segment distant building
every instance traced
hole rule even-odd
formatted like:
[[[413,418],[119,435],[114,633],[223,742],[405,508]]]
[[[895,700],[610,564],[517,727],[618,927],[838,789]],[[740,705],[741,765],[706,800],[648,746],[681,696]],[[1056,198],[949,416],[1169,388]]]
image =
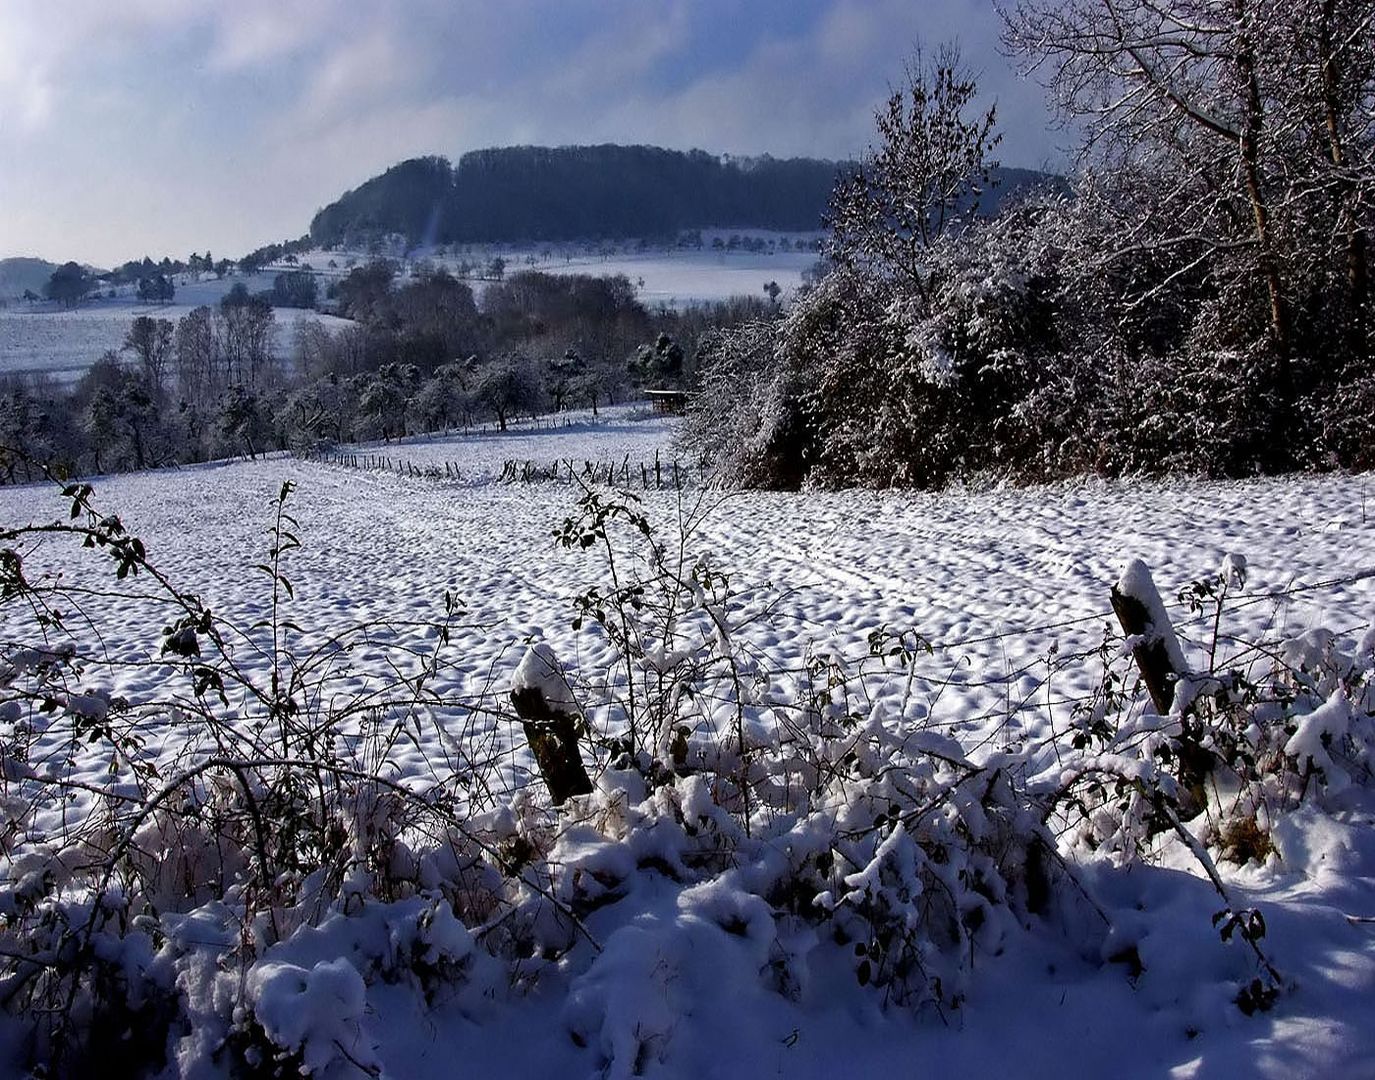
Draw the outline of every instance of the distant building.
[[[685,415],[688,398],[687,391],[672,389],[665,390],[645,390],[645,396],[651,403],[655,414],[670,415]]]

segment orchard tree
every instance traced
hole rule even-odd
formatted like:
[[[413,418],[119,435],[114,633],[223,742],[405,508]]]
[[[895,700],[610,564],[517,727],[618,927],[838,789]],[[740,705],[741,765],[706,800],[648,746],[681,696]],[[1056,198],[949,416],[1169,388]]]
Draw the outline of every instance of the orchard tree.
[[[407,413],[413,396],[419,388],[421,380],[419,370],[411,364],[387,364],[366,378],[358,398],[358,408],[361,416],[371,420],[386,442],[394,437],[403,438],[407,433]]]
[[[561,357],[551,358],[545,362],[546,372],[546,385],[555,412],[563,411],[567,400],[579,383],[586,369],[586,365],[580,354],[574,349],[568,348]]]
[[[495,415],[501,431],[507,430],[508,419],[514,414],[535,412],[541,403],[539,376],[534,364],[522,354],[507,354],[489,363],[478,375],[474,391],[474,400]]]
[[[221,406],[218,425],[221,434],[237,452],[242,452],[252,459],[267,447],[272,433],[270,419],[260,395],[254,390],[240,384],[230,388]]]
[[[414,406],[426,430],[442,428],[446,431],[457,422],[468,415],[472,403],[468,390],[470,370],[466,362],[453,362],[440,366],[430,379],[426,381],[415,396]]]

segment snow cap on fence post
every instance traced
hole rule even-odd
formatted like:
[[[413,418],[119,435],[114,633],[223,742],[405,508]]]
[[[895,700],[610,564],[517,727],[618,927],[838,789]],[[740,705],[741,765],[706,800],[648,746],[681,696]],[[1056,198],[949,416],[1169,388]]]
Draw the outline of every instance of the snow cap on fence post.
[[[511,700],[522,723],[526,737],[554,804],[559,806],[571,796],[590,793],[594,788],[584,768],[579,749],[576,722],[581,713],[567,680],[551,648],[543,642],[532,645],[514,675]]]
[[[1179,677],[1186,669],[1182,651],[1148,566],[1140,558],[1129,560],[1111,593],[1112,606],[1128,638],[1135,639],[1132,650],[1158,713],[1163,716],[1169,715],[1173,703],[1174,687]]]

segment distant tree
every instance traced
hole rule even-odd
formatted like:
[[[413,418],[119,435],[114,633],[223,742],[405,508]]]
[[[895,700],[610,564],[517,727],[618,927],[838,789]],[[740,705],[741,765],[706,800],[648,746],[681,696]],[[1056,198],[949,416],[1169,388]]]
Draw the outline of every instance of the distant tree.
[[[220,340],[227,363],[230,379],[254,387],[261,385],[266,378],[272,357],[275,317],[270,303],[262,296],[251,296],[240,282],[221,300],[219,312]]]
[[[201,305],[179,320],[175,331],[174,346],[178,388],[183,398],[198,406],[206,406],[212,394],[217,393],[222,381],[222,373],[219,368],[219,347],[213,310]]]
[[[338,283],[336,292],[340,314],[361,322],[370,321],[381,311],[391,291],[396,272],[394,265],[384,259],[375,259],[360,267],[356,267]]]
[[[506,431],[509,417],[524,412],[533,413],[540,405],[539,373],[529,359],[519,354],[507,354],[490,363],[480,371],[474,392],[475,401],[496,416],[501,431]]]
[[[135,354],[147,384],[154,394],[159,396],[164,392],[168,363],[172,354],[174,326],[169,320],[140,315],[134,319],[126,336],[123,347]]]
[[[74,456],[70,427],[64,401],[38,382],[20,378],[0,378],[0,448],[0,467],[6,481],[42,479],[42,472],[35,468],[35,463],[60,466]],[[17,449],[23,451],[22,456],[9,452]]]
[[[412,364],[386,364],[368,378],[364,384],[358,399],[359,411],[366,418],[371,419],[386,442],[394,437],[401,438],[407,434],[407,413],[412,397],[419,388],[421,380],[419,370]]]
[[[546,361],[546,384],[555,412],[562,411],[566,401],[577,385],[586,368],[585,361],[575,349],[570,348],[560,357],[552,358]]]
[[[653,346],[647,345],[640,347],[630,366],[632,374],[640,385],[659,387],[678,385],[682,381],[685,352],[667,333],[660,333]]]
[[[77,394],[85,399],[82,422],[91,450],[95,471],[123,469],[141,469],[159,464],[169,448],[157,404],[141,374],[130,370],[119,362],[117,354],[110,351],[85,373]]]
[[[173,300],[175,293],[175,286],[171,278],[167,274],[159,273],[153,276],[141,278],[138,284],[138,297],[141,302],[150,303],[169,303]]]
[[[298,320],[295,325],[293,349],[297,372],[307,379],[315,379],[335,369],[336,336],[327,329],[319,319],[307,318]]]
[[[85,268],[75,262],[67,262],[53,272],[43,290],[46,298],[60,303],[71,308],[81,302],[94,287],[94,282]]]
[[[607,388],[607,372],[601,367],[588,367],[577,379],[573,388],[575,393],[583,399],[587,401],[591,408],[593,416],[597,417],[599,403]]]
[[[255,391],[242,385],[232,386],[220,409],[219,428],[222,435],[238,450],[253,458],[266,447],[271,437],[271,425],[260,397]]]
[[[318,299],[318,287],[314,274],[308,271],[300,270],[276,275],[270,295],[271,303],[277,307],[308,309],[315,309]]]
[[[500,256],[495,256],[488,261],[486,272],[488,278],[495,281],[501,281],[505,275],[506,265],[506,260]]]
[[[467,390],[469,377],[468,366],[462,362],[453,362],[439,367],[431,378],[425,382],[415,397],[414,406],[425,430],[448,429],[468,414],[472,402]]]

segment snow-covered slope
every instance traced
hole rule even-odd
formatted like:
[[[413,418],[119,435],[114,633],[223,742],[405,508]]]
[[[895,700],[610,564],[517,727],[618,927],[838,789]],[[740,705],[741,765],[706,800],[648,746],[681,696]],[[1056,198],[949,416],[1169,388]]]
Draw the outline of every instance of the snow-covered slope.
[[[1209,920],[1222,903],[1185,849],[1164,844],[1156,866],[1086,859],[1080,878],[1115,922],[1109,939],[1077,938],[1062,925],[1030,923],[1007,934],[999,955],[977,955],[964,1004],[953,1010],[883,1008],[883,995],[856,985],[852,969],[818,965],[789,997],[761,976],[779,956],[774,928],[762,929],[748,893],[676,883],[654,871],[632,876],[622,899],[587,916],[602,953],[576,950],[530,989],[513,989],[507,971],[470,959],[464,934],[445,940],[471,967],[465,984],[426,1001],[382,979],[367,989],[321,964],[325,938],[283,949],[279,958],[352,1006],[331,1012],[313,1032],[352,1031],[393,1077],[450,1076],[456,1061],[478,1076],[576,1075],[749,1076],[923,1075],[1375,1077],[1375,923],[1375,840],[1375,803],[1362,791],[1326,812],[1303,810],[1277,825],[1270,860],[1224,870],[1230,888],[1265,912],[1272,958],[1290,985],[1272,1011],[1246,1018],[1232,1003],[1241,962]],[[639,507],[672,545],[686,523],[688,548],[730,574],[738,605],[759,615],[737,630],[739,646],[772,671],[800,670],[826,654],[866,657],[874,630],[914,631],[933,645],[901,692],[901,716],[956,738],[972,754],[1033,748],[1067,726],[1102,674],[1092,658],[1112,620],[1108,593],[1130,557],[1151,568],[1191,666],[1216,644],[1213,620],[1175,598],[1192,581],[1215,574],[1229,555],[1246,556],[1247,582],[1224,606],[1223,641],[1277,643],[1323,626],[1358,642],[1375,615],[1375,522],[1366,518],[1367,477],[1325,476],[1229,483],[1191,481],[1071,484],[1031,490],[798,494],[638,491]],[[151,563],[222,616],[246,627],[268,613],[269,581],[247,569],[262,557],[271,499],[289,479],[302,547],[288,556],[303,643],[321,643],[347,622],[397,620],[396,640],[424,645],[424,627],[450,590],[467,603],[445,689],[474,695],[509,686],[530,642],[542,641],[574,676],[595,673],[612,655],[604,636],[575,624],[574,597],[606,578],[595,550],[560,550],[553,537],[582,492],[567,483],[496,483],[503,459],[640,460],[671,451],[672,422],[618,414],[566,428],[409,443],[386,451],[417,463],[456,462],[461,480],[430,479],[281,458],[101,479],[94,499],[146,542]],[[115,694],[153,694],[161,623],[133,596],[97,612],[104,645],[116,663]],[[0,490],[0,527],[57,516],[63,507],[46,489]],[[467,735],[513,752],[505,782],[519,785],[530,765],[516,725],[493,719]],[[395,749],[396,775],[418,775],[445,747],[421,739]],[[264,983],[263,1022],[294,1023],[292,1001]],[[328,929],[345,942],[373,932],[360,922]],[[146,735],[174,747],[174,730]],[[612,857],[594,844],[587,865]]]

